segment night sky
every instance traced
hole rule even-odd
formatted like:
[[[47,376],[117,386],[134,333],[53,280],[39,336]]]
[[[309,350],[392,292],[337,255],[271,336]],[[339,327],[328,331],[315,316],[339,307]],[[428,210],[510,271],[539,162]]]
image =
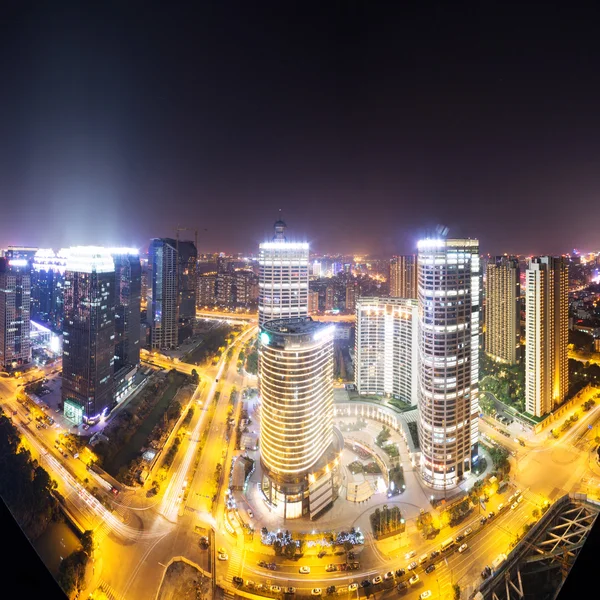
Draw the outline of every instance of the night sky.
[[[147,247],[150,237],[174,236],[177,224],[200,229],[199,251],[255,251],[282,209],[291,237],[309,240],[317,252],[409,252],[417,239],[444,224],[452,236],[479,237],[483,252],[560,253],[573,249],[600,250],[600,54],[597,13],[533,4],[486,1],[474,3],[416,3],[420,8],[402,9],[373,2],[201,2],[200,8],[133,2],[106,3],[20,2],[2,2],[0,26],[0,246],[23,244],[57,247],[86,243]]]

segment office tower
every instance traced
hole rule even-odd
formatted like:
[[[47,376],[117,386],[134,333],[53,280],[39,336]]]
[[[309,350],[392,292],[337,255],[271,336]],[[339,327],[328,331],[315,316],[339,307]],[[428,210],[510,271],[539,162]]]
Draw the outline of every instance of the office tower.
[[[141,305],[143,309],[146,309],[148,296],[151,294],[151,286],[149,283],[151,279],[151,274],[148,262],[147,256],[143,257],[140,257],[141,271]]]
[[[151,348],[160,350],[177,348],[178,343],[178,323],[179,319],[178,310],[179,303],[178,288],[178,274],[176,240],[169,238],[156,238],[151,240],[149,248],[149,264],[152,276],[151,283],[151,295],[148,299],[148,318],[150,326]]]
[[[312,315],[319,312],[319,295],[318,291],[313,291],[309,291],[308,300],[309,303],[308,308],[308,313]]]
[[[345,305],[346,311],[354,312],[356,305],[356,301],[357,297],[358,289],[356,282],[348,282],[346,286],[346,298]]]
[[[568,376],[568,264],[565,258],[545,256],[532,258],[526,271],[526,339],[525,362],[525,383],[526,411],[535,416],[542,416],[553,410],[566,399],[569,385]]]
[[[403,256],[394,256],[390,262],[390,273],[389,278],[390,296],[395,297],[417,299],[417,259],[415,255],[405,255]]]
[[[286,225],[281,219],[275,223],[275,234],[272,241],[260,244],[259,251],[259,303],[258,307],[259,325],[276,318],[297,318],[307,316],[308,312],[308,274],[309,244],[304,242],[291,242],[286,239],[285,234]]]
[[[438,489],[446,489],[456,485],[477,459],[478,415],[478,383],[479,375],[478,354],[480,295],[479,245],[476,239],[427,239],[418,242],[419,367],[419,440],[421,452],[421,476],[428,485]]]
[[[38,250],[38,247],[14,246],[8,246],[8,248],[4,251],[4,255],[9,261],[13,260],[17,260],[19,261],[24,260],[30,263],[32,262]]]
[[[177,241],[177,248],[179,260],[178,271],[179,314],[179,319],[183,322],[188,322],[195,318],[196,302],[197,255],[197,250],[193,241]]]
[[[486,327],[485,340],[486,354],[494,360],[511,365],[517,364],[520,360],[520,270],[518,261],[515,257],[498,256],[487,260],[486,277],[485,323]]]
[[[315,322],[309,317],[266,321],[260,328],[259,381],[261,404],[260,446],[263,475],[262,490],[274,511],[285,518],[295,518],[309,513],[312,519],[333,501],[335,481],[332,475],[340,448],[334,449],[333,418],[333,326]]]
[[[369,297],[362,297],[357,300],[356,313],[355,360],[355,383],[360,394],[375,394],[392,396],[411,404],[416,404],[418,400],[418,302],[412,299]]]
[[[117,388],[119,388],[120,381],[125,374],[130,372],[138,366],[140,361],[141,300],[141,265],[137,249],[121,248],[111,249],[114,264],[115,282],[115,357],[114,368]]]
[[[23,258],[7,258],[0,258],[0,365],[4,368],[9,370],[18,365],[25,364],[31,362],[30,321],[31,284],[29,259]]]
[[[207,306],[213,306],[216,302],[216,288],[217,272],[209,272],[198,275],[197,305],[200,308]]]
[[[53,249],[39,249],[32,260],[31,283],[31,319],[36,322],[47,326],[56,331],[62,331],[63,311],[63,294],[64,272],[66,263],[65,250],[61,251],[62,256],[57,256]]]
[[[65,416],[78,425],[82,420],[95,422],[108,412],[114,401],[114,381],[113,377],[115,346],[115,269],[110,250],[101,247],[83,246],[70,248],[65,271],[64,294],[63,361],[62,398]]]

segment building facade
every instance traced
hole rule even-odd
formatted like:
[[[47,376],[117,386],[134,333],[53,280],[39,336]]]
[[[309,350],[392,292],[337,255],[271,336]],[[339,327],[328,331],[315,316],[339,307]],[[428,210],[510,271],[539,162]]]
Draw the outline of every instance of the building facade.
[[[333,415],[333,326],[315,322],[309,317],[275,320],[264,323],[260,329],[259,385],[261,402],[260,447],[263,476],[262,489],[267,501],[276,512],[286,518],[295,518],[310,513],[312,518],[333,501],[335,494],[333,474],[341,449],[334,450]]]
[[[169,238],[156,238],[151,241],[149,249],[149,265],[151,272],[151,293],[148,299],[148,318],[150,326],[151,347],[156,350],[177,348],[178,342],[179,304],[178,283],[177,244],[176,240]]]
[[[115,309],[115,272],[114,263],[110,250],[98,247],[71,247],[66,266],[64,295],[63,358],[62,399],[66,417],[77,423],[82,419],[89,422],[95,422],[108,412],[114,401]]]
[[[28,364],[31,360],[30,321],[31,299],[31,269],[29,260],[22,258],[1,258],[0,263],[0,367],[11,370],[14,365]]]
[[[398,298],[362,297],[357,300],[356,313],[355,358],[355,382],[359,394],[372,394],[392,396],[410,404],[418,404],[418,305],[416,300]]]
[[[309,292],[308,299],[309,304],[308,308],[308,312],[310,315],[319,313],[319,295],[318,291],[314,291],[310,290]]]
[[[216,288],[217,272],[209,272],[198,275],[197,304],[199,308],[213,306],[216,304]]]
[[[345,307],[346,311],[350,312],[354,312],[356,308],[356,304],[358,292],[358,286],[356,282],[349,282],[346,286],[346,294]]]
[[[280,220],[275,223],[275,235],[272,241],[261,243],[259,249],[259,291],[258,308],[259,326],[269,320],[284,318],[299,318],[308,316],[309,260],[309,244],[304,242],[291,242],[286,239],[285,234],[286,224]]]
[[[394,256],[390,262],[389,282],[390,290],[390,296],[402,298],[417,299],[417,257],[413,255]]]
[[[526,271],[526,320],[525,383],[526,411],[536,416],[546,415],[566,399],[569,387],[568,366],[568,262],[562,257],[545,256],[532,258]]]
[[[512,365],[517,364],[521,359],[520,330],[520,271],[519,262],[515,257],[499,256],[488,260],[486,270],[485,297],[485,346],[486,354],[495,361]]]
[[[446,489],[456,486],[477,459],[478,418],[479,342],[480,280],[479,245],[476,239],[427,239],[418,243],[419,371],[419,439],[421,451],[421,477],[425,483],[437,489]]]
[[[61,250],[58,255],[51,249],[39,249],[33,258],[31,276],[31,319],[45,325],[56,331],[62,331],[63,311],[63,296],[64,274],[66,262],[66,250]]]

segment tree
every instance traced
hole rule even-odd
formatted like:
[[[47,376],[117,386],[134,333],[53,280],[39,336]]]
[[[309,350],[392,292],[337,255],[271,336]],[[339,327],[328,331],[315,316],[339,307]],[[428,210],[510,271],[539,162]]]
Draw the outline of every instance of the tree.
[[[93,553],[93,530],[86,530],[83,534],[81,539],[81,543],[83,551],[89,556]]]
[[[461,589],[459,585],[458,584],[454,584],[453,587],[454,600],[460,600],[461,594]]]
[[[192,369],[191,374],[192,379],[193,383],[198,384],[199,380],[199,377],[197,371],[194,369]]]
[[[388,427],[384,425],[381,430],[376,439],[376,443],[378,446],[382,446],[384,442],[388,440],[389,439],[391,435],[390,431]]]

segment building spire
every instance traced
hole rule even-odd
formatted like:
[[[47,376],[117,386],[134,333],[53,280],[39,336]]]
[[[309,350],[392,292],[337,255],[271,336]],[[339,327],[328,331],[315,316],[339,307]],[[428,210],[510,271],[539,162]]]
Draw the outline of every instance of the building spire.
[[[279,216],[278,220],[274,223],[275,234],[272,240],[286,240],[285,231],[287,227],[286,223],[282,220],[282,211],[283,210],[279,209]]]

